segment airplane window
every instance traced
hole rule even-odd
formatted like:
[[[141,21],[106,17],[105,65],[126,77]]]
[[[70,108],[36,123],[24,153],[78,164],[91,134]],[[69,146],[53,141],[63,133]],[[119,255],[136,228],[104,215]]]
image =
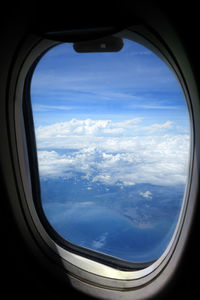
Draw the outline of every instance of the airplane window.
[[[66,241],[83,249],[132,263],[137,262],[150,262],[159,258],[168,246],[178,222],[184,197],[190,152],[190,126],[188,110],[182,89],[174,73],[156,54],[145,47],[128,39],[123,39],[123,48],[118,52],[80,53],[75,50],[72,43],[65,43],[57,45],[44,54],[36,66],[31,83],[31,98],[37,149],[42,207],[43,212],[52,228]]]

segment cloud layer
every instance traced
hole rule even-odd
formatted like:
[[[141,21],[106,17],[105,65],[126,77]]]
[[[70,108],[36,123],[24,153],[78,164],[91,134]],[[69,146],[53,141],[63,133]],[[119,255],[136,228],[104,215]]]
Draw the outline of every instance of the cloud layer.
[[[109,120],[72,120],[67,122],[57,123],[52,125],[39,127],[36,131],[40,175],[48,178],[59,177],[69,178],[76,177],[78,172],[84,178],[90,180],[90,182],[98,182],[108,185],[113,185],[130,186],[139,183],[148,183],[160,185],[172,185],[185,183],[187,172],[189,152],[189,136],[181,134],[170,134],[170,130],[174,129],[174,124],[170,121],[160,124],[143,125],[142,119],[137,118],[130,120],[116,122]],[[144,197],[151,196],[146,194]]]

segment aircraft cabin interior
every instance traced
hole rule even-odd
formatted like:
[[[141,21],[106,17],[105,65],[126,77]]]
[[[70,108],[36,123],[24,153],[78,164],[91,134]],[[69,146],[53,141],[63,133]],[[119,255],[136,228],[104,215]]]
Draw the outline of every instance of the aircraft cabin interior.
[[[3,5],[0,23],[0,179],[1,206],[0,213],[1,229],[1,297],[7,299],[88,299],[123,300],[199,298],[199,284],[200,222],[200,76],[199,9],[197,1],[184,2],[142,1],[106,4],[94,1],[88,8],[85,3],[52,3],[36,5],[34,1]]]

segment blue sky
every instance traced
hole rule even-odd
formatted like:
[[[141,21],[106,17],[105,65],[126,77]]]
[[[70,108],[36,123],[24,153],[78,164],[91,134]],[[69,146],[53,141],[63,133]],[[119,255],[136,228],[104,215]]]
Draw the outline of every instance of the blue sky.
[[[117,53],[76,53],[73,49],[72,44],[62,44],[53,48],[44,55],[38,64],[33,75],[31,90],[31,95],[38,153],[40,175],[50,177],[73,177],[78,172],[92,182],[98,181],[104,184],[114,185],[120,182],[124,185],[133,185],[137,183],[147,183],[165,185],[185,183],[188,163],[190,142],[188,113],[185,100],[180,85],[171,70],[166,66],[164,62],[148,49],[132,41],[124,40],[124,49]]]
[[[124,230],[126,224],[121,224],[121,216],[125,223],[130,222],[123,214],[132,218],[131,229],[136,228],[144,231],[153,229],[153,224],[162,218],[162,212],[159,208],[159,203],[169,200],[168,196],[156,197],[156,189],[159,194],[160,186],[170,187],[180,185],[184,188],[187,176],[188,169],[190,142],[188,113],[184,97],[180,85],[171,70],[154,53],[142,46],[132,41],[124,40],[124,47],[119,53],[85,53],[79,54],[74,51],[72,44],[63,44],[56,46],[46,53],[39,62],[33,75],[31,87],[31,97],[35,127],[40,177],[42,181],[41,188],[45,190],[45,181],[50,178],[53,191],[59,181],[65,185],[68,179],[76,186],[77,202],[62,203],[66,190],[60,184],[56,193],[52,192],[53,201],[45,208],[48,218],[54,226],[58,220],[57,231],[70,241],[70,236],[75,237],[84,228],[85,224],[89,224],[89,229],[104,228],[88,241],[86,236],[94,231],[86,230],[87,234],[78,236],[78,244],[103,252],[107,242],[113,241],[113,231],[119,232],[109,224],[116,224],[121,226],[121,233],[120,242],[126,231],[129,234],[126,243],[131,241],[129,231]],[[110,214],[109,216],[102,205],[101,209],[88,199],[88,195],[94,190],[97,199],[105,200],[114,187],[122,191],[132,189],[137,184],[144,185],[143,190],[133,195],[127,192],[126,199],[130,196],[130,205],[126,207],[119,203],[122,198],[114,197],[111,213],[121,213],[116,217],[117,223]],[[95,223],[80,223],[80,218],[74,218],[80,208],[80,216],[93,219]],[[143,247],[146,235],[140,237],[142,248],[149,259],[150,253]],[[74,221],[78,220],[79,229],[73,234]],[[175,192],[173,202],[179,201],[180,194]],[[171,227],[168,214],[163,224],[167,223]],[[72,228],[69,236],[64,234],[68,228]],[[48,194],[46,199],[42,199],[43,204],[50,199]],[[77,180],[81,180],[83,185],[77,184]],[[97,185],[102,188],[97,193]],[[81,198],[85,189],[85,199]],[[100,226],[96,226],[98,216]],[[109,227],[105,222],[107,215]],[[120,244],[116,238],[115,246]],[[153,235],[151,230],[151,244]]]
[[[133,41],[124,40],[124,47],[119,53],[89,53],[79,54],[74,51],[72,44],[62,44],[53,48],[44,55],[37,66],[32,79],[31,95],[34,112],[35,126],[48,125],[58,122],[64,122],[73,119],[97,119],[118,121],[123,120],[132,119],[137,117],[142,118],[146,125],[166,121],[179,122],[179,126],[183,125],[187,118],[187,114],[184,96],[175,76],[162,60],[157,57],[153,52]]]

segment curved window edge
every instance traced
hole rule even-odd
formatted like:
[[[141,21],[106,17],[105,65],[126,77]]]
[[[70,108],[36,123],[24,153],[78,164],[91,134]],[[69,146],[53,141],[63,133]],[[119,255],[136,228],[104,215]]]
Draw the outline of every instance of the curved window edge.
[[[50,49],[48,48],[42,55],[38,57],[31,67],[25,79],[22,106],[24,122],[24,126],[26,137],[27,152],[29,159],[29,165],[31,181],[33,201],[36,209],[36,212],[39,217],[41,223],[44,227],[45,231],[49,234],[50,238],[55,241],[58,246],[72,253],[80,255],[84,257],[108,266],[121,271],[135,271],[142,270],[153,264],[154,261],[142,262],[134,262],[122,260],[122,259],[88,249],[72,243],[66,240],[59,235],[51,225],[45,215],[44,211],[42,207],[42,203],[40,193],[40,186],[38,166],[37,156],[35,135],[33,117],[32,109],[31,105],[30,92],[31,79],[34,72],[36,66],[40,59]]]
[[[18,180],[23,182],[24,196],[22,202],[22,207],[26,220],[32,220],[32,230],[39,244],[43,241],[45,248],[57,262],[59,256],[62,265],[67,271],[80,279],[80,280],[90,282],[95,285],[114,289],[118,290],[122,289],[124,290],[146,285],[155,278],[169,265],[171,270],[177,265],[178,261],[172,266],[172,262],[174,259],[174,253],[179,252],[179,260],[182,250],[180,244],[184,242],[188,234],[189,226],[192,216],[192,212],[194,208],[194,199],[192,202],[191,197],[195,195],[195,190],[192,175],[198,171],[193,169],[194,161],[194,135],[193,128],[194,126],[192,109],[190,103],[192,101],[190,92],[188,89],[188,85],[179,68],[177,63],[169,53],[161,41],[156,39],[148,42],[148,39],[151,34],[146,37],[142,28],[137,27],[125,32],[128,35],[134,35],[134,41],[139,40],[140,44],[144,37],[144,45],[149,48],[154,43],[160,51],[158,53],[164,53],[167,60],[174,70],[180,82],[189,106],[189,110],[192,130],[191,135],[192,142],[190,156],[190,167],[187,186],[179,219],[173,238],[162,256],[152,264],[143,270],[133,271],[125,271],[110,267],[103,264],[65,250],[52,240],[42,225],[38,216],[34,205],[31,184],[30,169],[25,130],[23,119],[22,101],[26,76],[30,68],[38,57],[42,53],[58,43],[47,40],[42,40],[31,50],[24,63],[19,74],[15,100],[15,126],[18,157],[21,176]],[[186,210],[190,205],[190,211]],[[193,189],[192,193],[189,192]]]

